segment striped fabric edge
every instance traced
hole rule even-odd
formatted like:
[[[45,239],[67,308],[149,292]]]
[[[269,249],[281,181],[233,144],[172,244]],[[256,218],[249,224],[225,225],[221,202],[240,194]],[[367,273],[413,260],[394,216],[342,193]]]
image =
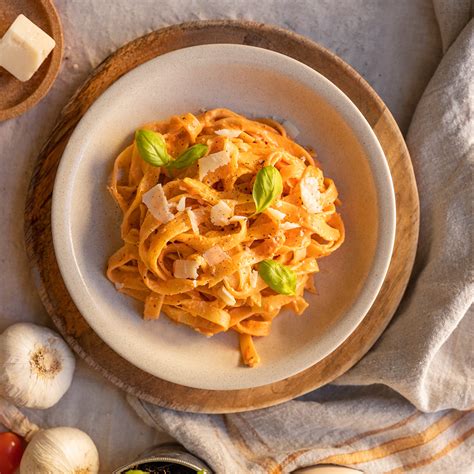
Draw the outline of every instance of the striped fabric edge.
[[[430,463],[429,468],[423,469],[420,472],[441,473],[449,472],[455,470],[461,474],[459,466],[462,462],[461,461],[466,459],[466,455],[469,451],[470,442],[468,441],[464,444],[457,445],[458,451],[454,458],[450,456],[442,457],[436,456],[436,453],[443,451],[448,445],[473,427],[474,419],[473,414],[466,414],[432,439],[417,445],[410,449],[397,452],[382,458],[370,461],[364,464],[359,464],[355,467],[365,472],[375,472],[385,473],[407,466],[403,469],[407,472],[414,470],[419,472],[416,467],[408,468],[412,465],[414,466],[420,461],[424,460],[425,463],[434,456]]]
[[[426,466],[442,458],[448,454],[453,450],[459,446],[473,435],[474,435],[474,428],[470,428],[458,437],[451,441],[442,449],[433,454],[432,455],[414,462],[412,463],[405,464],[396,468],[386,472],[386,474],[402,474],[410,470]]]
[[[346,447],[349,448],[354,444],[361,442],[374,435],[387,434],[391,431],[395,431],[406,426],[411,424],[424,415],[423,413],[415,409],[413,413],[395,422],[377,429],[368,430],[346,439],[331,447],[334,449],[338,449]],[[312,447],[299,450],[289,455],[282,460],[271,474],[279,474],[291,463],[302,456],[316,449]]]
[[[385,458],[404,451],[418,448],[430,442],[468,415],[473,411],[463,411],[451,410],[422,431],[412,435],[399,437],[379,444],[369,449],[355,450],[345,453],[327,456],[315,461],[314,464],[333,464],[359,467],[358,465]],[[442,448],[431,455],[419,460],[397,468],[406,470],[415,469],[420,462],[423,466],[440,459],[454,449],[471,436],[469,429],[455,439],[450,441]],[[366,437],[382,433],[409,424],[419,417],[414,414],[424,415],[420,412],[416,412],[405,419],[387,427],[363,433],[338,444],[338,448],[349,445]],[[308,448],[291,453],[272,470],[270,474],[281,474],[288,465],[307,453],[311,452],[314,448]]]

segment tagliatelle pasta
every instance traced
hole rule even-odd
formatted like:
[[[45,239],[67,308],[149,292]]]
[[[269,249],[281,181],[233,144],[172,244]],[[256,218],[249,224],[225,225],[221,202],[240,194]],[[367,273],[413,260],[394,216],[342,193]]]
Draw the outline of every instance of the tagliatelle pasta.
[[[344,225],[336,209],[338,193],[334,182],[325,176],[312,155],[289,137],[281,124],[271,119],[251,120],[226,109],[215,109],[196,115],[189,113],[145,125],[140,136],[116,158],[108,188],[124,214],[121,229],[123,244],[108,260],[107,276],[120,292],[144,302],[144,319],[157,319],[162,312],[175,322],[187,325],[207,336],[230,330],[238,332],[243,362],[250,367],[259,364],[259,357],[252,339],[269,335],[272,321],[285,307],[300,315],[308,307],[303,291],[315,292],[313,276],[318,270],[317,259],[329,255],[341,245],[344,239]]]

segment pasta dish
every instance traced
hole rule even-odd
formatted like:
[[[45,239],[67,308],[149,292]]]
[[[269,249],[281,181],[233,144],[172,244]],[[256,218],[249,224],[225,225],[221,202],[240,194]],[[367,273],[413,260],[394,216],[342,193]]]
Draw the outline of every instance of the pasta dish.
[[[124,243],[108,260],[107,276],[120,292],[144,302],[144,319],[157,319],[162,312],[173,321],[186,325],[207,336],[230,330],[238,334],[243,363],[252,368],[260,362],[253,338],[268,335],[273,320],[285,307],[300,316],[308,306],[303,291],[315,292],[313,276],[318,270],[318,259],[329,255],[344,242],[344,226],[335,206],[339,204],[337,190],[333,181],[325,176],[312,153],[295,142],[279,122],[269,119],[251,120],[226,109],[214,109],[195,115],[189,113],[146,125],[136,131],[134,140],[115,160],[108,188],[124,214],[120,232]],[[288,123],[288,130],[295,127]]]

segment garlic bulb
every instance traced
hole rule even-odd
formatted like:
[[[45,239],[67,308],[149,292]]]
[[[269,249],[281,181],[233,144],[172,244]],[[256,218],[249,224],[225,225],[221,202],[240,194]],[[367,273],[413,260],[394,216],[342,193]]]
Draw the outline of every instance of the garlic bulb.
[[[0,396],[4,397],[17,405],[33,408],[48,408],[56,404],[68,389],[71,383],[75,366],[75,359],[70,349],[58,334],[47,328],[30,323],[17,323],[6,329],[0,336]]]
[[[99,469],[99,458],[97,450],[92,440],[87,434],[76,428],[62,427],[43,430],[38,426],[30,421],[15,405],[0,397],[0,423],[10,430],[22,437],[29,443],[23,455],[20,466],[20,474],[97,474]]]
[[[85,433],[79,429],[68,427],[59,427],[39,431],[35,434],[25,450],[20,466],[20,474],[93,474],[98,473],[99,467],[99,457],[97,449],[90,437]]]

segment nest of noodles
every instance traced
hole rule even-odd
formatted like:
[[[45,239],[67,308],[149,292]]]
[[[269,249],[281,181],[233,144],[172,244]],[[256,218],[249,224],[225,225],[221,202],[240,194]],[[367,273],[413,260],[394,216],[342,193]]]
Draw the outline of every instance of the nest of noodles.
[[[120,292],[144,302],[144,319],[157,319],[162,312],[175,322],[186,325],[207,336],[230,330],[238,333],[244,363],[252,367],[260,361],[252,338],[268,335],[273,320],[283,308],[290,308],[299,316],[308,307],[303,291],[315,292],[313,276],[318,270],[317,259],[329,255],[341,245],[344,239],[344,224],[336,209],[338,194],[334,182],[325,176],[312,154],[289,137],[282,125],[270,119],[250,120],[227,109],[214,109],[196,116],[190,113],[173,116],[167,120],[147,124],[144,128],[160,133],[164,139],[170,156],[176,157],[191,146],[200,143],[208,146],[207,156],[224,151],[228,157],[227,163],[200,177],[200,161],[186,168],[173,170],[152,166],[140,158],[135,141],[116,158],[108,188],[124,214],[120,230],[124,245],[109,258],[107,276]],[[253,183],[259,170],[266,166],[274,166],[280,172],[283,183],[283,191],[266,210],[258,214],[252,196]],[[259,263],[268,259],[279,262],[297,273],[296,295],[284,295],[272,290],[258,274]],[[143,201],[143,195],[160,183],[173,218],[163,223],[153,215]],[[225,203],[238,218],[225,225],[215,225],[211,218],[212,208],[221,202]],[[175,278],[174,267],[176,260],[194,261],[198,269],[196,278]],[[312,196],[319,201],[317,206],[310,206],[304,196],[304,185],[309,183],[313,186]],[[209,249],[217,249],[221,260],[212,264],[204,257]]]

